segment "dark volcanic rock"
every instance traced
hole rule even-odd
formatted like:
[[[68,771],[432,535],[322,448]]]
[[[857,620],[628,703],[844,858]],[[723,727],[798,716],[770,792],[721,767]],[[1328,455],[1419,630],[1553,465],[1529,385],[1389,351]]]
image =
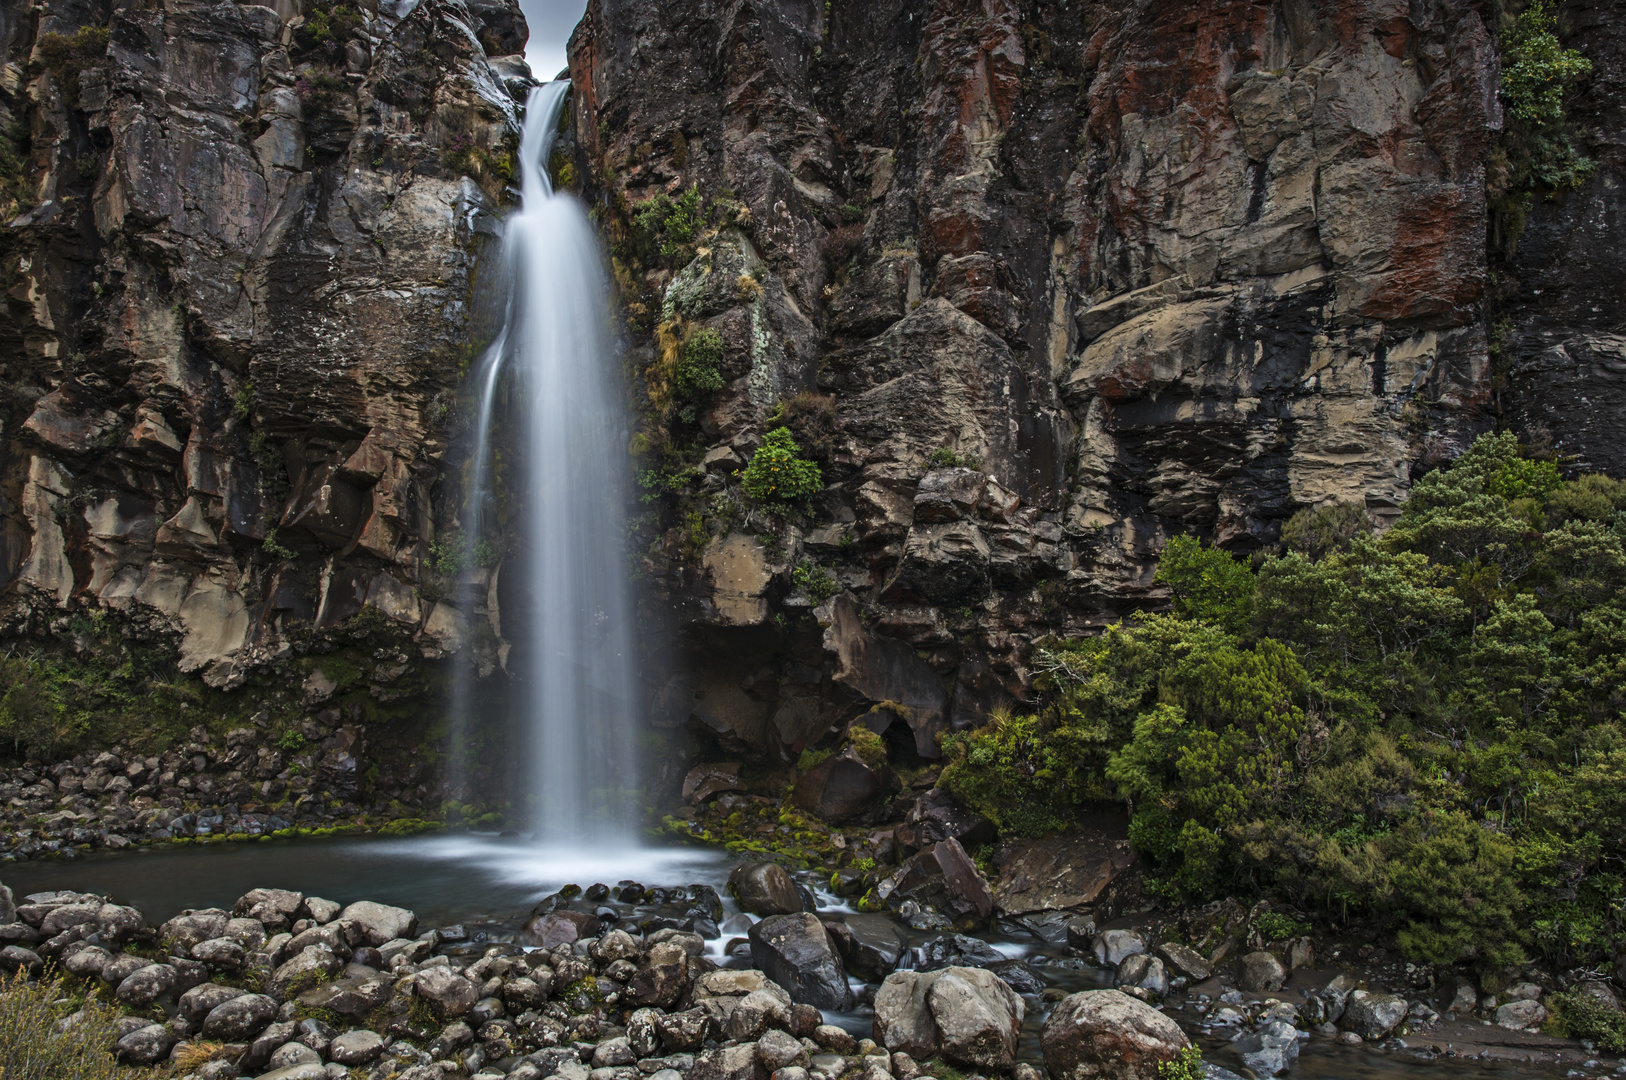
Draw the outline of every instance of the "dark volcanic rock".
[[[793,913],[803,910],[802,900],[794,881],[786,870],[776,863],[758,862],[746,862],[731,871],[727,887],[745,912],[764,916]]]
[[[793,1001],[839,1012],[850,1007],[852,996],[843,964],[827,932],[815,915],[805,913],[772,916],[752,926],[749,932],[753,963],[773,981],[786,989]]]
[[[884,812],[886,788],[885,772],[864,762],[851,747],[839,754],[833,755],[799,776],[792,793],[792,800],[796,806],[832,824],[874,821]]]

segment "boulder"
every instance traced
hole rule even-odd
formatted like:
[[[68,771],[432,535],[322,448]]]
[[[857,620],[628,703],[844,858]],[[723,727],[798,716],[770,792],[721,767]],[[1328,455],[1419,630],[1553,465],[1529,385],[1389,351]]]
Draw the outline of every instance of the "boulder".
[[[1158,946],[1157,952],[1174,972],[1194,982],[1204,981],[1212,976],[1214,972],[1213,966],[1196,950],[1186,945],[1175,943],[1163,943]]]
[[[1122,897],[1139,895],[1137,859],[1126,840],[1098,831],[1086,831],[1062,837],[1002,842],[993,857],[998,879],[994,889],[995,902],[1001,912],[1010,915],[1093,906],[1095,915],[1103,922],[1115,917]]]
[[[958,840],[962,846],[973,847],[992,842],[996,837],[996,831],[988,819],[962,808],[947,792],[934,787],[922,794],[911,807],[895,834],[898,842],[911,852],[929,847],[948,839]]]
[[[17,910],[13,893],[9,887],[0,884],[0,925],[13,923],[17,921]]]
[[[362,900],[347,906],[338,917],[341,921],[347,920],[357,925],[365,944],[376,947],[398,938],[411,938],[416,934],[417,918],[414,913],[405,909]]]
[[[1013,1065],[1026,1005],[999,976],[980,968],[950,967],[934,972],[901,971],[890,974],[875,995],[874,1039],[889,1050],[919,1059],[940,1055],[953,1064],[975,1069],[1008,1071]]]
[[[140,911],[132,907],[113,904],[104,904],[99,908],[97,919],[100,934],[104,941],[114,944],[121,944],[128,941],[146,926],[145,918]]]
[[[193,1024],[201,1023],[214,1009],[228,1001],[246,995],[248,991],[235,987],[223,986],[210,983],[205,983],[190,989],[179,997],[178,1012]]]
[[[1162,960],[1148,953],[1138,953],[1126,958],[1120,965],[1115,976],[1115,986],[1137,988],[1160,998],[1168,992],[1168,978]]]
[[[703,803],[714,796],[725,792],[742,790],[740,779],[740,764],[736,762],[726,763],[708,763],[695,766],[686,774],[682,787],[682,797],[686,802],[696,805]]]
[[[1359,1035],[1366,1041],[1381,1039],[1396,1027],[1406,1016],[1408,1005],[1405,999],[1397,995],[1355,990],[1350,992],[1338,1024],[1342,1029]]]
[[[710,1025],[709,1015],[704,1008],[695,1008],[684,1011],[657,1016],[654,1021],[657,1035],[668,1052],[694,1051],[701,1048],[706,1038]]]
[[[1238,963],[1238,987],[1245,992],[1272,992],[1280,990],[1287,977],[1287,971],[1279,959],[1272,953],[1265,951],[1256,951],[1243,956]]]
[[[756,1055],[760,1066],[770,1074],[784,1068],[797,1067],[806,1068],[811,1063],[808,1052],[798,1039],[785,1032],[770,1029],[756,1043]]]
[[[1245,1065],[1258,1076],[1274,1076],[1292,1067],[1299,1055],[1299,1033],[1292,1024],[1281,1020],[1273,1020],[1262,1025],[1258,1031],[1241,1035],[1232,1042],[1232,1046],[1241,1056]]]
[[[304,898],[301,893],[278,889],[256,888],[247,893],[236,902],[233,909],[234,916],[256,919],[273,932],[288,929],[304,912]]]
[[[393,989],[388,979],[380,975],[349,977],[319,984],[301,993],[298,998],[299,1003],[307,1008],[322,1009],[347,1017],[363,1017],[390,1000]]]
[[[313,1064],[320,1066],[322,1062],[321,1055],[311,1048],[299,1042],[288,1042],[273,1052],[267,1064],[268,1068],[274,1072],[299,1065]]]
[[[216,909],[207,909],[185,912],[163,924],[159,931],[160,941],[179,948],[184,954],[189,956],[191,947],[203,941],[217,938],[226,933],[229,918],[226,912]]]
[[[708,1050],[698,1056],[686,1080],[766,1080],[767,1074],[757,1060],[754,1044],[744,1043],[737,1045]]]
[[[685,988],[688,970],[688,958],[686,950],[677,942],[667,941],[653,945],[627,985],[627,994],[635,1005],[667,1008],[675,1004]]]
[[[1107,930],[1098,935],[1093,944],[1093,951],[1097,962],[1103,966],[1115,968],[1130,956],[1147,951],[1146,943],[1139,933],[1129,930]]]
[[[277,967],[266,984],[267,992],[278,997],[284,997],[331,978],[343,970],[343,960],[328,949],[319,945],[312,945],[305,948]]]
[[[1346,1008],[1350,994],[1356,989],[1357,983],[1349,975],[1341,974],[1332,979],[1318,994],[1324,1005],[1326,1021],[1335,1024],[1341,1017]]]
[[[827,758],[798,777],[791,796],[792,802],[801,809],[826,822],[840,824],[873,820],[885,809],[886,771],[866,763],[851,746],[839,753]]]
[[[111,953],[102,947],[79,944],[63,950],[58,959],[59,964],[69,973],[80,978],[99,977],[103,969],[113,958]]]
[[[877,914],[854,914],[845,916],[841,925],[829,927],[848,971],[870,982],[880,982],[895,970],[908,949],[907,938],[902,929],[889,917]]]
[[[205,1038],[228,1043],[242,1042],[251,1038],[271,1023],[278,1011],[278,1004],[269,997],[258,994],[245,994],[226,1001],[215,1007],[204,1019],[201,1031]]]
[[[169,964],[149,964],[126,976],[117,986],[116,997],[122,1004],[135,1008],[144,1008],[169,995],[175,988],[177,977],[176,969]]]
[[[460,1016],[470,1011],[480,999],[480,989],[472,981],[448,967],[437,966],[425,968],[415,976],[415,987],[417,995],[437,1008],[442,1015],[450,1017]]]
[[[905,860],[898,870],[878,884],[875,891],[878,898],[895,910],[907,899],[948,916],[959,929],[970,929],[986,921],[993,911],[993,894],[988,884],[957,840],[948,839]]]
[[[768,917],[751,927],[749,933],[753,962],[770,979],[783,987],[794,1001],[825,1009],[843,1011],[851,1006],[852,996],[844,967],[827,932],[816,916],[806,912]]]
[[[1445,1004],[1445,1011],[1453,1017],[1472,1016],[1477,1007],[1479,998],[1475,984],[1467,977],[1459,976],[1455,979],[1451,997]]]
[[[951,966],[978,967],[986,968],[1005,962],[1008,958],[983,940],[966,935],[952,934],[931,939],[919,946],[916,952],[914,968],[921,971],[931,971]]]
[[[1190,1042],[1175,1022],[1152,1007],[1115,989],[1074,993],[1056,1005],[1041,1032],[1041,1047],[1050,1080],[1159,1080],[1159,1066],[1175,1059]]]
[[[132,1064],[141,1065],[155,1064],[167,1058],[176,1040],[168,1028],[157,1024],[149,1024],[123,1035],[117,1042],[117,1053],[120,1059]]]
[[[790,874],[780,865],[770,862],[746,862],[735,868],[728,879],[728,890],[744,911],[763,916],[794,913],[804,910],[802,899]]]
[[[1521,999],[1506,1003],[1498,1007],[1495,1014],[1495,1022],[1498,1026],[1514,1030],[1538,1030],[1547,1017],[1547,1010],[1537,1001],[1530,999]]]
[[[536,915],[525,926],[522,937],[526,944],[538,946],[544,949],[551,949],[561,945],[568,945],[597,935],[602,927],[601,921],[594,915],[568,910],[557,910]]]
[[[221,937],[202,942],[192,947],[192,958],[217,970],[235,971],[241,968],[247,957],[247,953],[242,945],[230,937]]]
[[[36,976],[42,969],[44,961],[38,954],[29,949],[15,945],[8,945],[0,949],[0,973],[12,974],[22,971]]]
[[[321,898],[307,896],[304,902],[311,919],[320,925],[328,924],[338,918],[343,906],[338,903]]]

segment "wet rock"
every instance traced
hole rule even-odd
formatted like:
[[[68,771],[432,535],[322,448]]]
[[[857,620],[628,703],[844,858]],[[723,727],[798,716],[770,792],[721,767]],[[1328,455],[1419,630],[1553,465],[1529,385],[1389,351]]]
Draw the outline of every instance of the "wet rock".
[[[176,1040],[168,1028],[157,1024],[149,1024],[125,1035],[117,1040],[117,1054],[123,1061],[138,1065],[148,1065],[155,1064],[167,1058]]]
[[[1262,1025],[1257,1032],[1242,1034],[1233,1040],[1232,1046],[1241,1056],[1245,1065],[1255,1073],[1262,1076],[1274,1076],[1291,1068],[1299,1056],[1299,1033],[1291,1023],[1275,1020]]]
[[[1103,966],[1115,968],[1130,956],[1147,952],[1146,942],[1138,932],[1127,930],[1108,930],[1098,935],[1093,944],[1093,951],[1097,962]]]
[[[1342,1029],[1356,1033],[1368,1041],[1380,1039],[1394,1029],[1405,1017],[1408,1006],[1405,999],[1397,995],[1356,990],[1349,993],[1342,1015],[1337,1022]]]
[[[344,978],[320,984],[299,994],[299,1003],[308,1008],[327,1010],[342,1016],[362,1017],[389,1001],[392,995],[392,987],[389,981],[380,975]]]
[[[916,970],[931,971],[950,966],[987,967],[1004,962],[1008,957],[979,938],[958,934],[952,934],[930,939],[918,948],[914,966]]]
[[[421,998],[429,1002],[439,1010],[441,1014],[450,1017],[460,1016],[470,1011],[480,999],[480,988],[467,978],[446,967],[431,967],[419,972],[415,978],[415,992]]]
[[[908,951],[907,938],[901,928],[889,917],[876,914],[856,914],[846,916],[840,925],[829,928],[848,971],[870,982],[879,982],[896,969],[900,960]]]
[[[242,1042],[251,1038],[265,1028],[277,1016],[278,1004],[269,997],[258,994],[245,994],[222,1003],[209,1012],[202,1024],[201,1034],[206,1038],[228,1043]]]
[[[837,1054],[845,1055],[850,1054],[856,1049],[857,1041],[847,1030],[834,1025],[820,1024],[810,1036],[818,1046]]]
[[[786,989],[792,1000],[825,1009],[846,1010],[853,1000],[844,967],[826,931],[815,915],[804,913],[771,916],[752,926],[749,932],[753,962],[767,977]]]
[[[996,834],[990,821],[963,808],[946,792],[934,787],[923,793],[913,804],[896,832],[897,841],[908,850],[915,851],[929,847],[948,839],[958,840],[965,847],[974,847],[993,841]]]
[[[536,915],[525,926],[522,937],[526,943],[548,949],[571,944],[597,935],[602,927],[601,921],[594,915],[568,910],[559,910]]]
[[[735,868],[728,879],[728,889],[744,911],[763,916],[793,913],[803,911],[802,900],[789,873],[780,865],[770,862],[746,862]]]
[[[1274,954],[1263,950],[1243,955],[1238,966],[1238,987],[1245,992],[1275,991],[1280,990],[1286,979],[1287,973],[1281,962]]]
[[[1477,1007],[1479,998],[1476,987],[1470,979],[1458,975],[1454,981],[1452,993],[1446,1004],[1446,1011],[1453,1016],[1471,1016]]]
[[[358,927],[366,944],[377,947],[397,938],[411,938],[416,934],[417,916],[409,910],[366,901],[348,905],[337,918],[354,923]]]
[[[626,1037],[616,1037],[598,1044],[592,1055],[592,1064],[594,1068],[601,1068],[629,1065],[637,1062],[637,1057]]]
[[[1168,978],[1163,963],[1160,959],[1147,953],[1138,953],[1128,957],[1120,964],[1115,976],[1115,985],[1121,988],[1134,987],[1160,998],[1168,992]]]
[[[991,965],[987,969],[998,976],[1019,995],[1038,995],[1043,993],[1045,986],[1043,979],[1027,961],[1014,959]]]
[[[1055,1080],[1158,1080],[1160,1065],[1174,1059],[1190,1042],[1176,1023],[1150,1006],[1114,989],[1073,994],[1057,1004],[1041,1031],[1041,1043],[1048,1075]]]
[[[1160,944],[1157,949],[1158,953],[1175,973],[1195,982],[1203,981],[1213,976],[1214,968],[1197,950],[1185,945],[1173,942]]]
[[[838,754],[832,755],[798,777],[791,796],[793,803],[799,808],[830,824],[872,822],[885,810],[886,772],[864,761],[853,748],[849,747]]]
[[[1318,995],[1324,1004],[1324,1012],[1327,1022],[1336,1023],[1342,1016],[1347,1006],[1349,995],[1356,989],[1357,983],[1348,975],[1341,974],[1331,979],[1328,984],[1319,991]]]
[[[993,894],[988,884],[957,840],[949,839],[920,852],[903,863],[898,870],[876,886],[876,896],[895,910],[905,901],[911,900],[940,912],[951,919],[957,928],[970,929],[986,921],[993,912]]]
[[[935,972],[900,971],[889,975],[875,995],[875,1039],[887,1049],[921,1059],[939,1055],[953,1063],[970,1068],[1006,1071],[1014,1064],[1017,1041],[1025,1011],[1023,1001],[997,975],[979,968],[951,967]]]

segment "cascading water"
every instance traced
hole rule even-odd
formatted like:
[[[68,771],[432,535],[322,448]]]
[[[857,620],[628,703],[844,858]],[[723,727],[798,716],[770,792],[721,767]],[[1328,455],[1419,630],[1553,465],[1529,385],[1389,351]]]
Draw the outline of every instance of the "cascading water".
[[[636,703],[630,597],[625,574],[622,503],[627,475],[625,410],[617,385],[617,359],[610,323],[608,283],[596,234],[578,200],[552,191],[547,165],[570,83],[559,80],[534,89],[527,104],[521,147],[522,205],[507,223],[503,245],[508,301],[505,325],[482,361],[465,562],[469,563],[488,528],[483,513],[501,386],[505,382],[523,467],[504,471],[509,495],[520,503],[519,545],[499,572],[520,584],[504,590],[502,634],[516,646],[508,666],[517,678],[520,710],[530,740],[527,775],[538,839],[551,844],[630,843],[630,813],[636,789],[634,742]],[[517,488],[510,483],[514,470],[523,476]]]

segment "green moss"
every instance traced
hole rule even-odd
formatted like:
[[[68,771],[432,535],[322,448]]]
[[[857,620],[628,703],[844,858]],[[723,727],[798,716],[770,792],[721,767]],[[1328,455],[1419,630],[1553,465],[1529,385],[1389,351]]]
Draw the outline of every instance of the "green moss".
[[[833,748],[816,749],[811,747],[806,749],[799,755],[796,766],[799,771],[807,772],[816,767],[834,754]]]
[[[835,577],[825,569],[810,561],[804,559],[792,572],[792,585],[813,604],[820,604],[840,592],[840,586]]]
[[[887,763],[888,755],[884,739],[862,723],[855,723],[849,730],[848,737],[851,745],[865,763],[873,768],[879,768]]]

